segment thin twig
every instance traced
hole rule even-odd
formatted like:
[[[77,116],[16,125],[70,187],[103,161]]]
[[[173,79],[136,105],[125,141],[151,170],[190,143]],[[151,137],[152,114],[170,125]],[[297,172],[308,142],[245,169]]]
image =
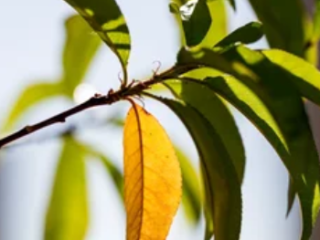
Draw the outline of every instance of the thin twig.
[[[59,123],[64,123],[69,117],[85,110],[91,108],[103,105],[110,105],[121,100],[125,99],[129,97],[138,96],[152,85],[158,83],[167,79],[173,78],[182,73],[198,67],[195,65],[186,65],[184,66],[175,66],[169,69],[158,75],[154,74],[152,78],[146,81],[142,82],[137,81],[132,83],[125,87],[121,88],[117,91],[110,90],[107,95],[103,95],[97,94],[85,102],[74,107],[68,110],[47,119],[33,125],[29,125],[14,133],[4,138],[0,139],[0,148],[14,141],[24,137],[39,130],[52,125]]]

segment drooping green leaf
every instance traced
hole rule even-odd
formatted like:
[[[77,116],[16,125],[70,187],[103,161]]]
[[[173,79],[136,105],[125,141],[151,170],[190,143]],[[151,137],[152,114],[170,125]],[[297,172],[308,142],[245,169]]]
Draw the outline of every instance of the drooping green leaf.
[[[252,70],[260,79],[254,82],[251,86],[271,111],[279,126],[286,140],[290,157],[283,160],[293,180],[293,186],[298,194],[302,211],[303,223],[303,229],[301,239],[308,240],[312,232],[312,228],[316,221],[320,205],[320,169],[317,152],[308,120],[300,94],[291,81],[291,75],[282,68],[273,64],[261,53],[248,49],[243,46],[239,46],[225,55],[231,59],[236,59]]]
[[[302,59],[284,51],[275,49],[270,50],[266,50],[261,52],[267,57],[269,61],[273,63],[277,66],[286,70],[291,75],[290,78],[297,88],[302,96],[314,102],[320,106],[320,74],[319,70],[311,64]]]
[[[42,101],[53,97],[58,96],[63,94],[63,89],[61,85],[57,83],[42,82],[44,83],[39,83],[31,85],[24,89],[18,99],[14,104],[2,128],[2,131],[8,131],[13,125],[29,108]]]
[[[183,187],[182,204],[185,214],[187,218],[191,223],[195,225],[199,223],[201,214],[201,199],[200,195],[201,195],[199,183],[199,177],[187,156],[177,147],[175,147],[175,151],[179,160],[181,169],[183,183]]]
[[[71,239],[84,240],[88,223],[88,216],[87,195],[85,169],[85,150],[77,141],[70,136],[66,136],[64,139],[64,147],[58,164],[50,202],[46,217],[45,233],[44,240],[69,240]]]
[[[231,33],[215,45],[215,47],[218,47],[223,48],[236,43],[238,42],[246,44],[254,43],[255,42],[262,38],[264,34],[262,24],[258,22],[251,22],[237,29]]]
[[[285,50],[294,54],[298,56],[304,57],[305,53],[305,47],[306,31],[305,26],[306,18],[303,3],[301,0],[267,0],[269,1],[261,0],[249,0],[260,21],[263,23],[264,29],[267,39],[269,43],[272,48],[279,48]]]
[[[122,201],[124,200],[123,191],[123,176],[122,172],[118,169],[118,167],[114,165],[110,159],[103,154],[95,150],[88,146],[86,146],[86,150],[88,154],[100,160],[103,164],[107,173],[109,174],[114,185],[117,191],[119,196]]]
[[[263,54],[256,51],[251,51],[243,46],[240,46],[229,49],[220,58],[216,53],[205,50],[197,56],[182,51],[179,55],[178,59],[185,63],[190,63],[213,67],[234,76],[239,80],[259,98],[265,105],[272,115],[280,129],[285,143],[274,148],[281,150],[279,154],[283,160],[293,180],[294,187],[298,193],[301,205],[303,217],[303,227],[302,239],[305,240],[309,238],[312,228],[317,216],[320,203],[319,183],[320,178],[318,158],[309,125],[300,94],[294,86],[291,80],[291,74],[284,69],[271,63]],[[283,148],[283,145],[287,145],[287,149]]]
[[[153,97],[166,105],[177,114],[177,115],[185,125],[194,140],[201,159],[201,166],[205,180],[210,186],[209,191],[206,191],[206,199],[210,199],[211,210],[216,240],[238,240],[241,226],[241,209],[242,205],[240,184],[238,180],[237,174],[230,157],[222,141],[219,136],[209,123],[198,111],[191,107],[178,102],[153,96]]]
[[[222,140],[234,164],[240,184],[243,181],[245,164],[245,155],[244,148],[241,137],[233,117],[229,110],[223,101],[210,89],[196,80],[194,81],[181,81],[177,82],[173,80],[165,82],[170,86],[171,81],[173,88],[170,89],[177,98],[184,101],[199,111],[210,123]]]
[[[66,33],[66,42],[64,47],[63,58],[63,76],[62,80],[67,94],[72,98],[74,90],[78,84],[82,81],[92,59],[96,53],[101,42],[100,38],[94,32],[90,27],[79,15],[75,15],[68,18],[65,23]]]
[[[129,30],[126,23],[125,18],[115,0],[66,0],[66,2],[70,4],[90,25],[97,33],[101,38],[111,49],[115,53],[119,59],[123,69],[125,76],[126,74],[126,67],[128,60],[130,52],[130,37]]]

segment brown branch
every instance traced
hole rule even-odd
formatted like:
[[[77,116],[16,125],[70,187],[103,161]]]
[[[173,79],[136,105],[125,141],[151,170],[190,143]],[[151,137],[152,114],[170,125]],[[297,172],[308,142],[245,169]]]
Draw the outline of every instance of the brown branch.
[[[59,123],[63,123],[69,117],[85,110],[91,108],[103,105],[110,105],[131,96],[140,95],[143,91],[147,89],[152,85],[168,79],[176,77],[184,72],[189,71],[198,67],[198,66],[193,64],[191,65],[183,65],[175,66],[167,70],[160,74],[155,73],[149,80],[142,82],[138,81],[134,81],[125,87],[121,86],[120,90],[116,91],[110,90],[107,95],[103,95],[97,94],[85,102],[74,107],[68,110],[47,119],[33,125],[29,125],[14,133],[4,138],[0,139],[0,150],[4,146],[8,144],[46,127]]]
[[[52,125],[65,122],[67,118],[75,114],[90,108],[101,105],[109,105],[115,102],[120,99],[115,97],[118,93],[117,94],[113,93],[115,94],[109,94],[105,96],[101,96],[97,95],[93,97],[87,101],[68,110],[47,119],[36,124],[27,126],[20,130],[0,140],[0,148],[14,141],[30,134],[46,127]]]

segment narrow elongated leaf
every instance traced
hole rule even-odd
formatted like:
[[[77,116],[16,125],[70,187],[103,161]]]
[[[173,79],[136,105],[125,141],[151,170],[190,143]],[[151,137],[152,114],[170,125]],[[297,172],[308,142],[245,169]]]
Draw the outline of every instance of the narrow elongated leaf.
[[[223,48],[236,43],[239,42],[246,44],[254,43],[255,42],[262,38],[264,34],[262,24],[258,22],[251,22],[237,29],[231,33],[215,45],[215,47],[219,47]]]
[[[85,168],[85,149],[70,136],[64,138],[64,148],[57,167],[53,190],[46,218],[45,240],[68,240],[73,239],[82,240],[85,238],[88,222],[88,213]]]
[[[191,47],[199,45],[208,47],[212,47],[212,42],[217,42],[227,35],[227,20],[226,11],[225,7],[224,0],[207,1],[200,0],[184,1],[175,0],[170,4],[170,8],[171,12],[175,14],[179,27],[181,31],[182,39],[182,45]]]
[[[121,200],[123,200],[123,175],[116,165],[114,165],[110,159],[103,154],[99,152],[92,149],[91,147],[87,146],[86,145],[86,150],[89,155],[91,155],[96,158],[100,159],[103,164],[105,168],[107,173],[109,174],[114,185],[115,186]]]
[[[206,119],[198,111],[191,107],[178,102],[153,96],[153,97],[168,106],[171,110],[175,112],[187,128],[195,143],[199,153],[201,161],[201,167],[203,171],[204,182],[208,184],[210,188],[206,192],[206,199],[210,200],[215,236],[215,240],[238,240],[241,226],[241,211],[242,205],[240,184],[234,167],[232,161],[219,136]],[[207,239],[212,236],[207,235]]]
[[[182,177],[183,183],[183,191],[182,200],[184,211],[188,220],[195,225],[199,223],[201,214],[201,195],[199,183],[199,177],[187,156],[179,149],[175,146],[175,151],[179,160],[181,168]]]
[[[111,49],[118,57],[125,72],[125,67],[127,64],[130,52],[130,39],[129,30],[126,23],[124,16],[122,14],[120,9],[115,0],[66,0],[66,2],[73,6],[78,13],[83,17],[98,34],[102,39]]]
[[[212,47],[212,44],[219,42],[221,40],[227,35],[228,31],[228,19],[226,7],[225,0],[216,0],[212,1],[207,1],[207,4],[209,8],[210,14],[212,19],[212,23],[210,28],[206,36],[201,44],[202,47]]]
[[[18,99],[15,103],[9,114],[9,116],[3,126],[2,130],[5,131],[9,130],[12,126],[29,108],[42,101],[59,95],[63,95],[63,88],[60,84],[56,83],[36,83],[38,84],[31,85],[24,89],[24,90],[21,94]]]
[[[186,3],[180,7],[180,12],[182,21],[182,25],[184,30],[186,41],[187,46],[191,47],[200,44],[208,32],[210,28],[212,21],[209,9],[206,0],[191,0]]]
[[[239,61],[249,68],[259,77],[259,81],[255,81],[251,86],[260,96],[273,114],[284,136],[288,146],[290,157],[284,161],[293,181],[293,186],[297,192],[299,197],[302,210],[303,224],[303,230],[301,239],[305,240],[309,239],[311,234],[313,225],[317,217],[320,205],[320,170],[317,152],[309,124],[308,120],[300,94],[291,81],[290,74],[282,68],[274,65],[261,53],[248,49],[243,46],[239,46],[225,56]]]
[[[211,89],[197,81],[184,81],[177,83],[174,81],[165,81],[170,87],[170,82],[173,82],[174,88],[171,89],[175,96],[189,104],[199,111],[204,116],[219,135],[223,142],[232,160],[238,175],[239,182],[242,183],[244,175],[245,159],[244,147],[237,127],[232,115],[227,107],[217,95]]]
[[[66,41],[64,49],[63,58],[63,68],[64,72],[62,81],[66,89],[67,94],[72,97],[75,87],[82,81],[92,59],[96,53],[101,42],[100,38],[94,32],[86,22],[78,14],[67,19],[65,24],[66,32]]]
[[[303,3],[301,0],[284,0],[280,1],[276,0],[271,0],[267,1],[263,0],[249,0],[260,21],[262,21],[268,42],[272,48],[279,48],[287,51],[299,56],[303,57],[305,54],[305,45],[306,31],[305,26],[306,18]]]
[[[285,149],[280,145],[281,156],[293,180],[294,187],[298,193],[300,200],[302,210],[304,229],[303,227],[302,239],[308,239],[311,233],[312,227],[316,219],[318,213],[320,202],[319,184],[320,178],[318,158],[306,114],[304,110],[302,100],[298,92],[291,82],[290,73],[281,68],[274,65],[261,53],[249,50],[243,46],[238,46],[229,50],[219,57],[215,53],[205,50],[203,54],[197,58],[189,56],[189,62],[210,66],[235,76],[260,99],[266,105],[279,127],[284,138],[287,149]],[[185,53],[178,58],[184,61],[188,58]],[[241,68],[238,67],[241,63]],[[217,62],[218,59],[222,61]]]
[[[148,113],[138,105],[134,104],[127,116],[124,129],[124,144],[125,200],[125,204],[127,216],[127,240],[143,240],[150,239],[161,240],[165,239],[169,231],[174,216],[178,208],[182,193],[181,184],[181,174],[178,160],[170,141],[164,130],[154,117]]]
[[[295,85],[298,89],[301,95],[306,98],[314,102],[320,106],[320,72],[316,67],[302,59],[284,51],[275,49],[271,50],[266,50],[261,52],[268,58],[268,60],[272,63],[276,64],[276,66],[284,69],[291,75],[290,79]]]

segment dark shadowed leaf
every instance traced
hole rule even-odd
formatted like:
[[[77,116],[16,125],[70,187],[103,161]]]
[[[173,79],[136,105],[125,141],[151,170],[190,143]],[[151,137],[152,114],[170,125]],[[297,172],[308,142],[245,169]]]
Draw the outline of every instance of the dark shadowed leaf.
[[[228,46],[239,42],[241,43],[248,44],[253,43],[257,41],[262,38],[264,34],[262,24],[258,22],[251,22],[237,29],[231,33],[215,45],[215,47],[219,47],[223,48]]]
[[[66,32],[66,42],[64,47],[63,60],[63,76],[62,80],[67,94],[72,98],[75,87],[82,81],[87,70],[90,64],[92,59],[96,53],[101,42],[100,38],[97,35],[87,23],[78,14],[67,19],[65,24]]]
[[[183,29],[185,34],[186,44],[191,47],[200,44],[208,32],[210,28],[212,21],[209,9],[206,0],[191,0],[186,3],[180,7],[180,17],[181,15]]]
[[[130,52],[130,39],[129,30],[126,23],[125,18],[115,0],[66,0],[90,25],[110,48],[116,54],[120,61],[124,71],[126,74],[125,68],[127,64]]]
[[[88,222],[88,214],[87,197],[85,165],[85,149],[70,136],[64,137],[64,147],[57,168],[50,202],[46,217],[45,240],[68,240],[73,239],[80,240],[84,240],[85,238]]]
[[[241,193],[241,189],[236,172],[231,159],[222,141],[216,132],[211,126],[209,122],[202,116],[202,114],[190,106],[174,101],[153,96],[153,97],[166,105],[177,114],[188,130],[194,141],[198,150],[201,160],[201,168],[203,172],[204,182],[209,185],[206,194],[206,200],[211,202],[205,205],[210,207],[210,209],[206,208],[208,214],[212,215],[215,237],[216,240],[238,240],[241,226],[241,210],[242,206]],[[210,235],[206,235],[206,239],[209,239]]]
[[[305,24],[306,18],[303,3],[301,0],[271,0],[267,1],[263,0],[249,0],[260,21],[263,23],[266,36],[271,47],[275,48],[279,48],[285,50],[294,54],[298,56],[304,56],[305,52],[305,43],[306,35]]]
[[[190,47],[198,45],[210,47],[212,46],[212,42],[217,42],[227,35],[227,19],[225,7],[224,0],[207,1],[203,0],[197,1],[198,0],[182,2],[178,0],[170,3],[170,8],[171,12],[175,14],[179,27],[181,31],[182,39],[182,44]]]
[[[316,4],[316,9],[313,22],[314,27],[313,32],[313,39],[316,43],[319,39],[320,35],[320,2],[319,0],[315,0]]]
[[[44,83],[39,83],[31,85],[24,89],[18,99],[14,104],[9,115],[9,116],[3,126],[2,131],[8,131],[19,118],[29,109],[37,103],[50,98],[64,94],[63,93],[63,86],[58,83],[48,83],[42,82]]]

